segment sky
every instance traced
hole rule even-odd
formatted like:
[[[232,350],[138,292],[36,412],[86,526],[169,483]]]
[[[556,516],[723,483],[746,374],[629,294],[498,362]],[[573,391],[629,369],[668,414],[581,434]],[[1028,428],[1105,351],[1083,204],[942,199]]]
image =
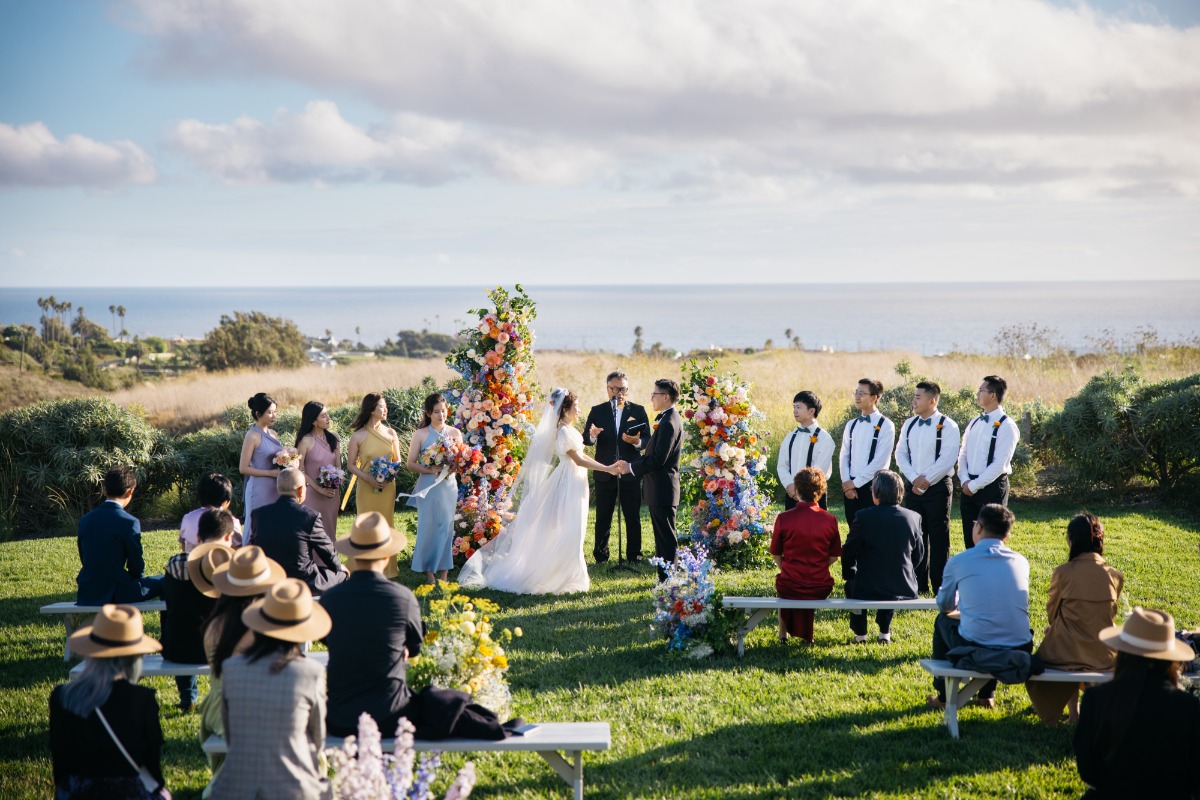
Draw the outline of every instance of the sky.
[[[118,0],[0,2],[0,286],[240,286],[578,284],[945,282],[1013,280],[1172,280],[1200,278],[1200,4],[1194,0],[969,0],[809,0],[607,0],[601,3],[572,0]]]

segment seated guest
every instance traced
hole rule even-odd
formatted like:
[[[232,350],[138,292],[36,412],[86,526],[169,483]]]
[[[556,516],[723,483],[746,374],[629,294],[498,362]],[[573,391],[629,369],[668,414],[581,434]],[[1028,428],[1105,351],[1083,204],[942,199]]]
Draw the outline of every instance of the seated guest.
[[[130,606],[104,605],[91,626],[81,628],[68,639],[71,651],[85,658],[83,671],[68,683],[56,686],[50,696],[49,731],[56,799],[87,798],[125,799],[171,796],[164,789],[160,756],[163,739],[154,689],[136,685],[141,676],[143,655],[161,650],[160,643],[145,635],[140,611]],[[157,788],[145,787],[138,772],[143,769]]]
[[[418,602],[411,590],[384,577],[384,571],[391,558],[406,547],[406,536],[390,528],[384,516],[376,511],[358,515],[348,536],[336,541],[337,552],[350,557],[353,569],[347,581],[326,591],[320,602],[332,618],[333,628],[324,641],[329,649],[327,729],[332,737],[356,734],[359,716],[366,711],[375,720],[384,736],[391,736],[412,695],[406,681],[407,659],[420,653],[424,632]]]
[[[948,651],[961,646],[971,646],[988,649],[1032,651],[1032,631],[1029,626],[1028,603],[1029,565],[1026,559],[1005,545],[1014,521],[1013,515],[1004,505],[986,504],[980,511],[973,529],[973,547],[952,557],[947,563],[936,601],[940,612],[935,621],[932,647],[934,659],[946,659]],[[927,699],[928,706],[944,709],[946,695],[944,678],[934,678],[936,693]],[[984,685],[976,699],[976,705],[994,708],[995,680]],[[957,620],[947,615],[956,610],[960,613]]]
[[[183,552],[188,553],[200,542],[197,533],[200,516],[208,509],[219,509],[228,510],[233,496],[231,480],[219,473],[211,473],[200,479],[197,488],[197,495],[200,506],[187,514],[181,519],[179,539]],[[234,548],[242,545],[242,526],[235,516],[233,520],[234,530],[231,543]]]
[[[1098,638],[1116,653],[1114,676],[1110,682],[1094,686],[1083,693],[1074,745],[1079,775],[1090,788],[1084,798],[1200,798],[1200,773],[1195,762],[1200,749],[1200,698],[1180,688],[1180,665],[1194,657],[1191,647],[1175,638],[1174,619],[1165,612],[1135,608],[1123,626],[1107,627]]]
[[[163,654],[166,660],[184,664],[205,664],[206,660],[203,644],[203,626],[214,608],[218,592],[210,585],[209,591],[201,591],[194,584],[192,577],[202,563],[203,556],[216,549],[223,552],[212,557],[222,563],[227,562],[232,553],[233,516],[227,511],[211,508],[201,516],[198,528],[199,544],[190,553],[179,553],[168,560],[164,573],[162,594],[167,606],[161,615]],[[179,709],[189,713],[198,698],[198,681],[195,675],[182,675],[174,677],[180,696]]]
[[[1104,530],[1095,515],[1083,511],[1068,523],[1069,561],[1055,569],[1051,577],[1047,607],[1048,624],[1044,637],[1035,654],[1047,667],[1075,671],[1108,671],[1113,668],[1114,653],[1097,638],[1100,631],[1113,625],[1124,580],[1123,573],[1107,565],[1102,556],[1104,549]],[[1080,684],[1038,681],[1025,684],[1035,711],[1044,724],[1053,726],[1059,722],[1064,706],[1068,708],[1069,723],[1077,722]]]
[[[346,579],[349,573],[342,565],[326,531],[319,513],[303,504],[307,489],[304,473],[297,468],[289,467],[280,471],[277,481],[278,500],[253,510],[251,525],[254,544],[262,548],[265,554],[283,567],[288,577],[300,579],[306,583],[313,594],[319,594]]]
[[[158,597],[161,592],[162,576],[145,577],[140,521],[126,511],[136,487],[136,479],[132,467],[118,467],[108,471],[104,479],[105,502],[82,517],[79,523],[77,544],[82,566],[77,577],[77,603],[81,605],[96,605],[108,603],[134,603]]]
[[[788,599],[825,599],[830,593],[835,583],[829,569],[841,554],[841,544],[836,517],[819,507],[818,502],[825,492],[826,480],[822,471],[815,467],[806,467],[794,476],[793,486],[799,501],[797,506],[780,514],[775,521],[770,552],[780,571],[776,578],[777,597]],[[809,644],[813,643],[814,613],[811,609],[780,609],[779,637],[784,642],[789,634],[800,637]]]
[[[858,511],[842,549],[842,570],[848,598],[867,600],[888,600],[915,599],[918,594],[916,567],[924,557],[921,514],[899,506],[904,493],[902,478],[892,470],[880,470],[870,485],[874,506]],[[878,641],[885,644],[891,641],[890,627],[895,611],[881,609],[876,611],[876,621],[879,627]],[[850,621],[855,643],[865,642],[867,638],[866,611],[851,611]]]
[[[327,636],[332,625],[329,615],[314,599],[306,583],[287,578],[273,586],[264,598],[255,602],[243,612],[243,621],[254,633],[254,642],[245,653],[228,658],[224,663],[222,682],[222,714],[228,751],[224,766],[211,784],[213,798],[312,799],[327,797],[329,789],[320,755],[325,743],[325,667],[303,656],[301,644]],[[256,537],[263,532],[252,524]]]

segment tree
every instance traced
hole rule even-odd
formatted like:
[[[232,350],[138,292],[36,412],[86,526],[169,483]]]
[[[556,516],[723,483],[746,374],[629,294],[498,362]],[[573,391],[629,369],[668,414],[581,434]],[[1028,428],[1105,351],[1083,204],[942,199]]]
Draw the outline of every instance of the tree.
[[[635,340],[632,350],[633,354],[642,354],[644,347],[643,338],[643,328],[640,326],[636,326],[634,330]]]
[[[127,338],[128,334],[125,327],[126,308],[122,305],[118,305],[116,310],[117,315],[120,320],[121,330],[121,335]]]
[[[117,329],[116,324],[116,305],[110,304],[108,308],[112,317],[112,327],[113,335],[116,336]]]
[[[232,317],[222,314],[219,326],[207,334],[202,346],[202,363],[209,370],[218,371],[241,367],[299,367],[306,362],[306,340],[295,323],[287,319],[271,317],[261,311],[234,312]]]

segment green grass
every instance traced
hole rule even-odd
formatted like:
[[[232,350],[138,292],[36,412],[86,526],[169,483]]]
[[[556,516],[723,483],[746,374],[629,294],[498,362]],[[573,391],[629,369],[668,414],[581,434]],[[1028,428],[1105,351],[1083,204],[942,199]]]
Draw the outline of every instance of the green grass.
[[[651,568],[636,574],[592,567],[593,588],[589,594],[556,598],[491,595],[502,604],[501,624],[522,626],[526,635],[511,646],[510,676],[520,714],[531,720],[606,720],[612,724],[612,750],[584,756],[588,797],[757,798],[851,796],[886,797],[1078,797],[1083,788],[1073,766],[1070,728],[1044,729],[1036,723],[1022,687],[1001,687],[996,711],[968,708],[961,713],[963,739],[951,741],[938,714],[923,708],[930,682],[916,662],[928,654],[933,613],[898,614],[892,647],[850,645],[846,615],[818,613],[815,648],[778,644],[768,621],[748,637],[746,654],[696,662],[670,658],[649,631]],[[66,679],[60,619],[38,615],[40,604],[73,598],[77,556],[72,537],[0,543],[0,798],[51,795],[46,702],[52,686]],[[1198,526],[1159,509],[1095,508],[1106,524],[1109,562],[1125,571],[1128,602],[1170,610],[1182,627],[1200,625],[1200,599],[1196,595]],[[1037,632],[1045,626],[1045,594],[1051,570],[1065,558],[1064,524],[1075,508],[1053,503],[1013,503],[1019,522],[1011,544],[1032,563],[1031,610]],[[198,797],[209,776],[197,739],[197,716],[180,716],[173,680],[156,677],[145,682],[158,690],[166,742],[163,758],[169,787],[180,800]],[[478,798],[566,797],[567,789],[536,755],[478,754]],[[723,574],[717,584],[727,594],[773,595],[773,570]],[[174,530],[145,533],[147,564],[161,566],[176,548]],[[448,758],[442,773],[447,780],[462,758]],[[157,614],[148,616],[148,633],[158,634]],[[404,569],[402,579],[414,587],[420,577]]]

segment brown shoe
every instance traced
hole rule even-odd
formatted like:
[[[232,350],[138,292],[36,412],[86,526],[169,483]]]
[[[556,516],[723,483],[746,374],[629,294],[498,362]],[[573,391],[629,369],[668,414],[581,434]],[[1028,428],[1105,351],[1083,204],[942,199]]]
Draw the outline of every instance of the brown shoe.
[[[973,702],[977,706],[988,709],[993,709],[997,706],[994,698],[982,698],[976,697]]]
[[[927,707],[933,709],[944,710],[945,706],[945,701],[940,698],[935,693],[927,697],[926,703]]]

